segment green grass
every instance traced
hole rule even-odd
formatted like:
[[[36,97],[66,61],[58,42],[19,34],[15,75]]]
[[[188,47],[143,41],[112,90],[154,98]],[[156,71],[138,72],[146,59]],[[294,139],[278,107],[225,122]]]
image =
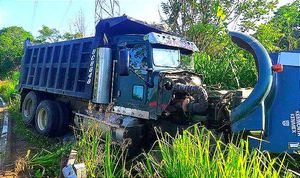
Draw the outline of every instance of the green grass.
[[[136,169],[141,171],[137,174],[142,177],[204,177],[233,177],[237,178],[252,177],[270,177],[274,178],[281,177],[293,177],[292,173],[288,172],[284,164],[285,156],[281,159],[277,157],[271,157],[269,153],[265,152],[263,153],[256,149],[250,150],[248,146],[248,142],[241,139],[238,145],[231,143],[226,145],[221,141],[213,136],[212,133],[203,128],[199,130],[198,126],[194,126],[192,131],[184,131],[183,134],[179,134],[174,138],[167,134],[161,135],[158,141],[159,151],[153,151],[144,154],[145,161],[139,162]],[[159,152],[160,156],[157,156]]]
[[[204,128],[194,126],[180,134],[177,134],[174,138],[166,133],[157,132],[158,141],[156,143],[158,149],[141,154],[137,159],[130,160],[126,160],[126,145],[119,145],[112,141],[111,134],[105,134],[101,132],[99,126],[93,123],[86,127],[75,129],[76,143],[63,145],[52,141],[44,137],[39,135],[32,129],[28,129],[22,121],[19,111],[19,100],[14,100],[9,106],[10,116],[14,119],[16,123],[13,131],[32,145],[32,149],[28,151],[27,155],[19,159],[16,163],[17,168],[22,171],[29,172],[37,177],[51,176],[50,177],[58,176],[60,171],[60,161],[62,157],[68,155],[71,148],[78,151],[76,162],[84,162],[87,169],[88,177],[204,177],[235,177],[239,178],[246,177],[293,177],[292,173],[288,171],[287,165],[292,164],[296,170],[300,167],[296,159],[291,163],[284,155],[280,157],[272,156],[267,152],[262,152],[256,149],[249,149],[247,140],[240,140],[238,144],[231,143],[225,144]]]
[[[39,135],[32,130],[25,127],[18,111],[18,101],[10,104],[9,108],[11,116],[15,119],[16,125],[14,129],[15,133],[23,136],[34,148],[28,151],[28,154],[16,162],[18,169],[30,172],[37,177],[43,177],[48,176],[53,177],[58,175],[60,171],[60,161],[62,156],[69,154],[71,148],[77,150],[77,163],[84,162],[87,169],[88,177],[204,177],[262,177],[293,177],[292,173],[288,171],[287,164],[290,164],[285,155],[280,157],[272,156],[267,152],[261,152],[256,149],[249,149],[247,140],[240,140],[238,144],[233,143],[225,144],[204,128],[194,126],[173,138],[173,137],[165,133],[157,132],[158,140],[156,143],[158,149],[141,154],[138,158],[131,160],[126,160],[126,145],[119,145],[112,141],[111,133],[105,134],[101,132],[98,125],[93,123],[86,127],[75,129],[76,143],[63,145],[59,144],[54,144],[46,138]],[[293,166],[300,168],[295,159]]]
[[[121,146],[112,141],[111,133],[101,133],[99,126],[95,122],[91,122],[91,125],[84,127],[83,125],[79,130],[75,130],[75,134],[77,139],[77,141],[74,147],[78,152],[77,155],[77,162],[84,162],[87,169],[88,177],[125,177],[127,172],[125,168],[126,154],[126,149],[125,151],[126,146]]]

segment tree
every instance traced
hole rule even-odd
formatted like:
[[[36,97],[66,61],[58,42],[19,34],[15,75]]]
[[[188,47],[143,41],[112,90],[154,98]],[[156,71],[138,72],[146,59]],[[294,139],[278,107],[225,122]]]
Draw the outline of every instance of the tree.
[[[33,38],[32,34],[27,31],[25,31],[22,27],[12,26],[10,27],[4,28],[0,30],[0,77],[4,77],[9,75],[10,71],[19,67],[20,63],[23,53],[23,49],[24,41],[28,38],[32,40],[33,40]]]
[[[273,52],[281,50],[282,49],[278,46],[278,42],[284,35],[275,23],[271,22],[270,22],[266,24],[261,24],[258,28],[255,34],[255,36],[262,44],[268,51]]]
[[[57,29],[48,27],[44,25],[43,25],[41,30],[38,31],[40,35],[37,38],[36,42],[40,43],[51,42],[56,42],[60,40],[61,38],[60,32]]]
[[[80,38],[81,38],[84,36],[80,33],[76,33],[74,34],[72,33],[67,32],[63,34],[62,37],[63,40],[70,40]]]
[[[272,23],[276,24],[276,28],[280,30],[283,35],[277,42],[277,45],[283,50],[290,50],[295,49],[300,47],[300,0],[297,0],[292,3],[281,7],[275,12],[275,16],[271,19],[270,23]]]
[[[188,31],[192,25],[197,24],[210,24],[218,26],[221,23],[226,26],[229,24],[231,25],[238,24],[240,30],[243,31],[255,30],[257,26],[257,22],[261,21],[266,19],[272,10],[276,9],[277,0],[253,0],[249,1],[245,0],[200,0],[201,1],[193,0],[170,0],[162,3],[162,12],[165,14],[166,18],[162,18],[164,22],[168,24],[173,31],[186,36]]]
[[[79,37],[84,37],[86,34],[86,30],[87,26],[85,22],[85,17],[82,11],[82,10],[81,8],[77,15],[73,24],[73,26],[75,30],[74,29],[75,33],[73,35],[74,37],[81,36]]]
[[[213,56],[220,55],[218,54],[224,50],[224,47],[228,46],[231,42],[226,32],[228,26],[232,27],[236,24],[240,31],[255,31],[258,27],[258,22],[266,20],[275,7],[278,2],[277,0],[253,0],[249,1],[245,0],[192,0],[169,0],[162,3],[162,10],[166,17],[162,18],[172,31],[187,37],[194,41],[197,45],[201,52],[205,52]]]
[[[297,0],[292,3],[282,6],[274,13],[275,15],[270,19],[268,23],[264,24],[261,24],[255,34],[256,38],[270,51],[292,50],[300,47],[300,0]]]

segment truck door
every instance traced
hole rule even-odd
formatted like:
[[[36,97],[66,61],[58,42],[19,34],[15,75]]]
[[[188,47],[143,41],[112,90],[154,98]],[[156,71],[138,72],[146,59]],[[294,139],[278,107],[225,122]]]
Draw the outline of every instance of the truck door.
[[[129,52],[130,59],[129,62],[131,68],[128,76],[123,76],[117,75],[116,83],[115,98],[115,105],[128,108],[132,108],[141,110],[145,110],[145,103],[147,95],[146,93],[147,87],[145,83],[140,77],[146,80],[147,78],[147,69],[148,57],[147,48],[145,44],[135,44],[131,45],[127,45]]]

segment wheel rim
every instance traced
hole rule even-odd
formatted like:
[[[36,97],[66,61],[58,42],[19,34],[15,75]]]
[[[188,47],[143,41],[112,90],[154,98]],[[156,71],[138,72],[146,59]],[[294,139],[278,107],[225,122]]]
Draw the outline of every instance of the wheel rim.
[[[24,113],[25,117],[29,117],[31,114],[32,100],[31,99],[29,100],[25,103]]]
[[[46,110],[43,108],[41,108],[38,113],[37,123],[40,130],[45,130],[47,123],[48,119]]]

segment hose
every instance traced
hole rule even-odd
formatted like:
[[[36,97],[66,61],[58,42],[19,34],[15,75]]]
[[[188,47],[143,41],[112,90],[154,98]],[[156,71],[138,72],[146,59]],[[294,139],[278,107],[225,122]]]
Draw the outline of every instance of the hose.
[[[175,84],[174,89],[176,91],[181,92],[185,92],[190,94],[191,95],[197,95],[197,100],[193,101],[192,101],[189,103],[187,108],[190,113],[202,113],[206,111],[208,107],[208,96],[207,92],[203,86],[199,86],[180,84]]]

